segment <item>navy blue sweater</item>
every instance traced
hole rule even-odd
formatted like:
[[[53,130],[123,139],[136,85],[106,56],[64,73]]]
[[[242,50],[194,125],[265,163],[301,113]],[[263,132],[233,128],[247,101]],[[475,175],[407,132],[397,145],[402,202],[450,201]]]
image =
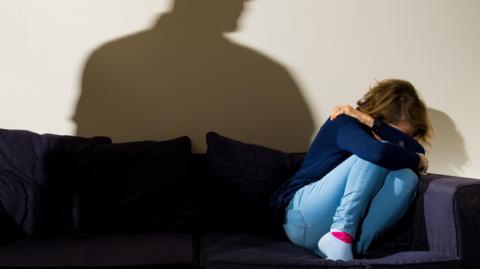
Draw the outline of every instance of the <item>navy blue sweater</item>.
[[[409,136],[385,123],[373,130],[378,135],[384,140],[393,143],[383,143],[374,138],[371,129],[354,118],[344,115],[340,115],[333,121],[328,119],[320,129],[312,143],[304,159],[301,167],[294,176],[289,179],[276,190],[272,196],[270,201],[270,205],[273,209],[274,213],[282,224],[285,219],[285,209],[296,191],[302,187],[322,178],[333,169],[353,154],[361,158],[391,170],[396,170],[404,168],[410,168],[417,173],[420,159],[416,153],[425,153],[424,149],[419,143]]]

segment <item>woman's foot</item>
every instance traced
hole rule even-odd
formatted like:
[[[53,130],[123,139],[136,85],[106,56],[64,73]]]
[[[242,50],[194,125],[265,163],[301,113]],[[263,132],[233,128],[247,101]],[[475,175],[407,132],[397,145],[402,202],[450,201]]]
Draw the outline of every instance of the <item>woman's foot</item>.
[[[327,259],[333,260],[337,260],[348,261],[353,259],[352,246],[353,238],[350,234],[343,232],[339,230],[332,229],[331,231],[321,237],[318,243],[318,247],[321,252],[327,257]]]

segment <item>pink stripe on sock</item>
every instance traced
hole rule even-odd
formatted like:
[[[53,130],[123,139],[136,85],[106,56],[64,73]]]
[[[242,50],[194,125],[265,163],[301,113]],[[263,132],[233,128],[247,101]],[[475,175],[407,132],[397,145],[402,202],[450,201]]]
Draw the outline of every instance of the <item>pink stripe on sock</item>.
[[[353,241],[353,237],[349,234],[345,232],[331,232],[333,236],[342,241],[348,244],[351,244]]]

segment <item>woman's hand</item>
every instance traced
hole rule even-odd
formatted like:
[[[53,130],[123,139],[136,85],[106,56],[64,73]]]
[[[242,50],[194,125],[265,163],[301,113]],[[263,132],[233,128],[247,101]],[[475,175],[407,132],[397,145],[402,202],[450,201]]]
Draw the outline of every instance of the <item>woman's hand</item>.
[[[420,158],[419,167],[418,166],[420,174],[425,175],[427,174],[428,166],[429,166],[429,162],[425,155],[420,153],[416,153],[418,154]]]
[[[330,120],[334,120],[338,115],[344,114],[355,118],[360,122],[370,127],[372,127],[374,123],[374,118],[369,115],[358,110],[349,105],[339,105],[341,106],[336,106],[333,110],[330,115]]]

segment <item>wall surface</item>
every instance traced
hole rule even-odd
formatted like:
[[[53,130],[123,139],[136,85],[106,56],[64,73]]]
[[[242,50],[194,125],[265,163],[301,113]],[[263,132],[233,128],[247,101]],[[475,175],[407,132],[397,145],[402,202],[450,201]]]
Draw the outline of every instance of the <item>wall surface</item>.
[[[119,141],[153,139],[160,140],[186,135],[192,138],[194,152],[204,152],[206,147],[204,136],[207,131],[215,131],[226,136],[291,152],[304,152],[333,107],[338,104],[354,104],[376,80],[391,78],[407,79],[414,84],[427,104],[435,135],[428,150],[432,172],[480,178],[480,127],[477,118],[477,103],[480,98],[480,2],[473,0],[367,0],[363,1],[349,0],[332,1],[316,0],[101,0],[0,0],[0,129],[26,129],[42,133],[76,134],[85,136],[108,135]]]

